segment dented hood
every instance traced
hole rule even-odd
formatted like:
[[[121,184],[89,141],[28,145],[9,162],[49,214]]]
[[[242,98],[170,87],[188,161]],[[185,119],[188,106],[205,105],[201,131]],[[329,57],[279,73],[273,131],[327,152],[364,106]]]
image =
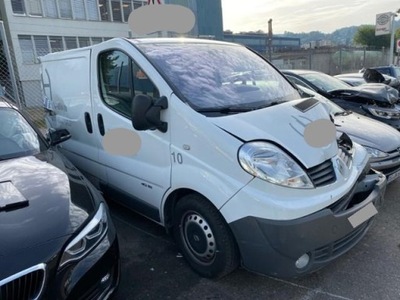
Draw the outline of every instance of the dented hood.
[[[375,101],[386,103],[393,104],[397,102],[399,98],[399,92],[395,89],[389,86],[384,84],[374,83],[369,83],[347,89],[334,90],[328,92],[333,98],[343,98],[360,97],[368,99],[371,99]]]
[[[328,145],[320,148],[310,146],[304,138],[304,132],[307,125],[314,121],[322,119],[330,120],[329,115],[323,105],[317,101],[314,105],[307,107],[301,106],[307,100],[301,99],[245,113],[242,113],[229,116],[211,119],[215,124],[224,130],[246,142],[254,140],[260,140],[271,141],[279,145],[283,149],[289,152],[294,156],[307,168],[315,166],[336,155],[337,151],[337,144],[335,139]]]
[[[353,141],[361,145],[374,148],[384,152],[390,152],[394,151],[400,147],[400,133],[392,127],[382,122],[354,113],[350,113],[345,115],[339,115],[334,117],[336,129],[339,134],[344,132],[350,136]]]

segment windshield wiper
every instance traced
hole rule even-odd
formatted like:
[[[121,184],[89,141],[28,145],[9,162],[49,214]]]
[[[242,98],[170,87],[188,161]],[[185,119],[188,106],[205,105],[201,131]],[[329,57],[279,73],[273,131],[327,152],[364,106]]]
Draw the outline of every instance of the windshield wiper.
[[[206,108],[197,109],[197,112],[206,113],[210,113],[214,112],[224,114],[234,113],[247,112],[261,109],[272,106],[277,105],[284,102],[285,101],[277,101],[258,106],[250,107],[232,107],[228,106],[224,107]]]
[[[352,111],[348,110],[340,112],[338,112],[334,113],[334,116],[344,116],[348,115],[352,113]]]
[[[1,206],[0,207],[0,212],[5,211],[10,211],[18,209],[23,208],[29,205],[29,200],[22,200],[24,201],[20,201],[11,203]]]
[[[216,112],[217,113],[225,114],[234,113],[247,112],[253,110],[254,110],[254,108],[238,107],[240,108],[230,107],[218,107],[214,108],[211,108],[197,109],[197,112],[208,113]]]

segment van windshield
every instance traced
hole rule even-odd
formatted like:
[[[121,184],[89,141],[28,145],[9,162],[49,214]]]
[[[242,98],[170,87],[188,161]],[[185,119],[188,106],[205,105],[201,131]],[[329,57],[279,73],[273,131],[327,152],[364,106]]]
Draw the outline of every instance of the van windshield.
[[[137,45],[157,68],[179,96],[197,111],[205,113],[210,112],[231,113],[253,110],[300,98],[298,92],[289,84],[287,80],[263,59],[251,51],[242,46],[237,45],[210,43],[182,42],[184,43],[143,43]]]

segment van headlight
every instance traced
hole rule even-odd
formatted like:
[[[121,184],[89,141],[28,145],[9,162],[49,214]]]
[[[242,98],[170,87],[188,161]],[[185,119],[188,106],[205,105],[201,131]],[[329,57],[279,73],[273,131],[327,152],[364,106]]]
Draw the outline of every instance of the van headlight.
[[[96,213],[92,219],[80,232],[66,247],[62,255],[59,265],[60,268],[69,262],[75,261],[80,259],[90,252],[94,248],[98,245],[105,235],[107,231],[108,227],[107,216],[105,205],[101,203]]]
[[[241,146],[238,153],[238,156],[241,167],[247,172],[254,176],[274,184],[291,187],[292,188],[314,188],[314,186],[310,179],[301,167],[288,155],[275,145],[265,142],[250,142]]]
[[[388,156],[388,154],[377,149],[365,146],[363,147],[367,150],[368,154],[372,157],[370,158],[383,158]]]

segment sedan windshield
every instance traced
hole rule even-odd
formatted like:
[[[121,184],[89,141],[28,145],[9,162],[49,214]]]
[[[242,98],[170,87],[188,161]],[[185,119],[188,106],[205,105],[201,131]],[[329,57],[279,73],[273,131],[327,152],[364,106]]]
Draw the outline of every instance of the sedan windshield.
[[[138,44],[139,48],[146,54],[151,62],[156,66],[178,95],[191,106],[199,112],[209,112],[218,111],[222,113],[233,113],[257,109],[300,98],[298,92],[288,83],[286,79],[263,59],[244,47],[236,45],[203,43],[180,43]]]
[[[351,86],[336,78],[326,74],[322,73],[308,73],[300,75],[317,87],[322,90],[326,92],[329,92],[335,90],[347,89],[351,88]]]
[[[0,160],[2,160],[19,157],[36,154],[40,152],[41,142],[37,134],[26,120],[15,110],[7,108],[0,108]]]

